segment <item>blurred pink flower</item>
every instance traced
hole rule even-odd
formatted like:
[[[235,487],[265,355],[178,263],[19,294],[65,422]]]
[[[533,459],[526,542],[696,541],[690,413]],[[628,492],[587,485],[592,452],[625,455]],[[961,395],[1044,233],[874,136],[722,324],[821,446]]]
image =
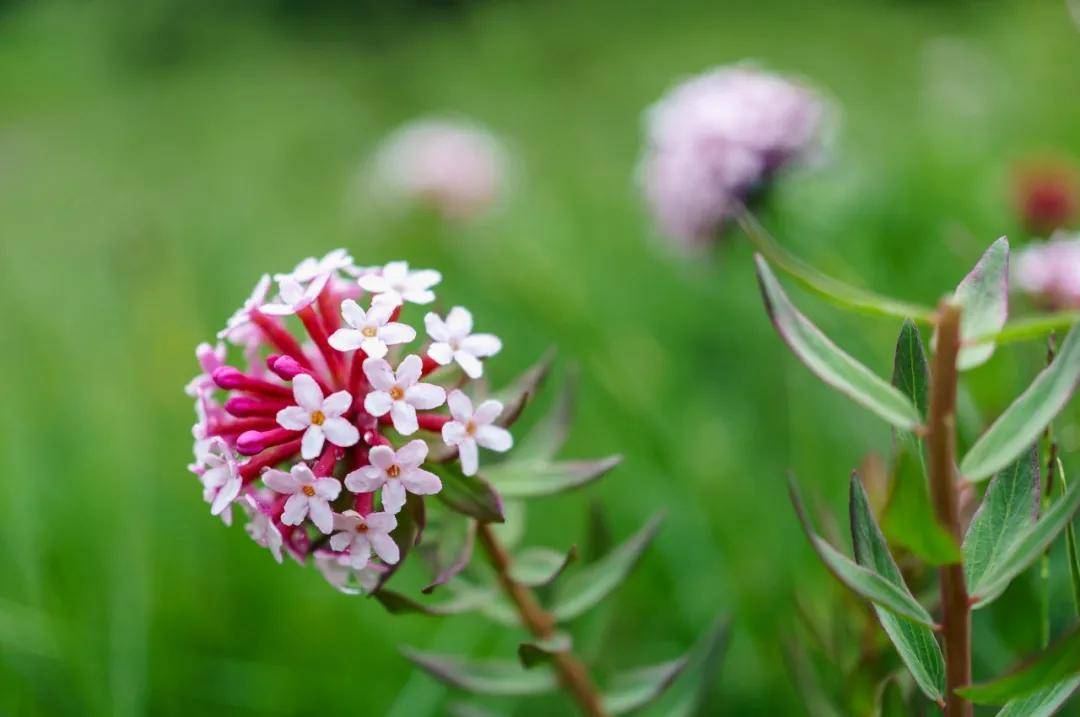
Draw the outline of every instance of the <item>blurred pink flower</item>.
[[[461,121],[437,119],[423,119],[404,125],[384,140],[376,155],[374,173],[378,191],[392,200],[428,204],[446,218],[465,219],[478,215],[491,207],[499,197],[505,180],[506,170],[505,152],[496,138],[484,129]]]
[[[828,108],[823,98],[810,88],[786,78],[743,65],[717,68],[692,78],[673,88],[648,110],[646,116],[647,147],[639,169],[639,180],[659,230],[688,249],[698,248],[713,238],[740,202],[744,202],[788,164],[808,158],[820,149]]]
[[[1022,290],[1037,297],[1042,302],[1054,309],[1080,308],[1080,235],[1070,235],[1064,232],[1057,232],[1048,241],[1029,245],[1020,253],[1014,272],[1015,284]]]

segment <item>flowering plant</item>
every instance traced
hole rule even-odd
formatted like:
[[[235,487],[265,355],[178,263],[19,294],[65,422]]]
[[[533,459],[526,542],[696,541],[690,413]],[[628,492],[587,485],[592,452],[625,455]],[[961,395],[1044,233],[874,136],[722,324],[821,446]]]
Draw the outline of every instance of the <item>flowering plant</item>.
[[[436,677],[467,690],[500,694],[540,694],[563,686],[586,715],[618,714],[658,698],[682,673],[706,672],[723,642],[723,627],[708,632],[696,654],[613,679],[603,694],[559,626],[590,609],[613,591],[630,572],[660,526],[657,518],[609,554],[576,568],[577,550],[521,549],[494,527],[522,511],[518,501],[580,487],[600,477],[620,462],[618,456],[588,461],[555,460],[568,429],[567,397],[527,435],[516,458],[489,465],[490,456],[510,451],[515,442],[509,430],[547,375],[551,359],[545,358],[506,390],[487,397],[484,387],[485,362],[502,350],[497,336],[475,331],[472,313],[459,305],[446,312],[430,311],[441,274],[395,261],[380,267],[357,267],[345,251],[337,250],[320,259],[305,259],[290,272],[264,277],[212,344],[199,345],[196,354],[203,371],[187,386],[197,412],[193,466],[212,514],[231,524],[237,509],[245,516],[247,533],[280,563],[286,554],[302,564],[313,562],[330,584],[344,593],[371,595],[390,611],[442,615],[477,610],[502,624],[524,627],[532,637],[520,647],[519,662],[478,663],[408,650],[406,656]],[[385,586],[411,552],[418,552],[433,572],[422,593],[441,590],[452,595],[438,603],[392,591]],[[475,544],[487,555],[495,574],[467,572]],[[239,349],[241,368],[229,363],[229,346]],[[430,339],[419,349],[410,348],[420,335],[419,325]],[[553,596],[546,606],[533,590],[542,587]],[[687,699],[697,700],[697,689],[683,688]],[[426,499],[437,498],[430,522]]]

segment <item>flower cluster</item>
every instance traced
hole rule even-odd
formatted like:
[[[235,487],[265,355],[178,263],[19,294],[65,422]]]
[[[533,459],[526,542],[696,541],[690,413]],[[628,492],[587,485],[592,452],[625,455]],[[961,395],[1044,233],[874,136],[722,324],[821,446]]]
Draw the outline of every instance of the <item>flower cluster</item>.
[[[1080,236],[1058,231],[1048,241],[1029,245],[1020,253],[1013,274],[1013,279],[1018,287],[1052,309],[1071,309],[1080,308]]]
[[[809,156],[819,146],[827,112],[826,104],[814,91],[793,81],[746,66],[719,67],[676,86],[648,110],[646,119],[647,145],[639,171],[639,180],[659,229],[686,248],[697,248],[711,240],[736,208],[786,165]]]
[[[399,562],[401,552],[391,535],[409,494],[426,497],[442,490],[441,479],[424,465],[459,457],[463,474],[472,475],[479,469],[478,447],[506,452],[513,442],[508,431],[496,423],[504,407],[493,399],[476,406],[460,387],[483,375],[484,360],[502,349],[498,337],[473,331],[473,316],[463,307],[454,307],[444,316],[426,311],[422,324],[429,340],[414,348],[419,332],[402,316],[415,307],[432,304],[441,275],[433,270],[412,270],[404,261],[371,268],[358,267],[344,250],[337,250],[320,259],[307,258],[290,272],[260,279],[251,295],[221,330],[216,345],[201,344],[195,352],[202,371],[186,388],[196,405],[194,473],[199,477],[211,513],[231,525],[235,505],[247,516],[246,532],[280,562],[286,552],[302,563],[310,556],[331,583],[343,590],[370,589],[385,570]],[[229,345],[238,348],[242,369],[227,362]],[[446,445],[431,452],[429,443]]]

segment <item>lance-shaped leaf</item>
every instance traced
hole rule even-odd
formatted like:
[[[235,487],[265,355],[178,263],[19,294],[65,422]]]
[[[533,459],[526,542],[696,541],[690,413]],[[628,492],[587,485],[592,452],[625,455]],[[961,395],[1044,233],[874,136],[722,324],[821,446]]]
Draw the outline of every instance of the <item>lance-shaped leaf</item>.
[[[1067,559],[1069,564],[1070,578],[1075,612],[1080,616],[1080,552],[1078,548],[1074,523],[1071,519],[1066,527]],[[1063,465],[1059,456],[1055,461],[1056,472],[1062,493],[1067,492],[1067,483]]]
[[[957,359],[957,368],[962,371],[976,367],[986,362],[992,355],[995,349],[994,341],[985,339],[1000,331],[1006,322],[1008,314],[1008,287],[1009,243],[1005,237],[1001,237],[988,248],[972,270],[959,284],[954,295],[955,301],[962,307],[961,322],[961,337],[962,347]]]
[[[817,377],[898,428],[913,431],[921,423],[918,411],[905,395],[839,348],[792,305],[765,260],[759,254],[756,258],[758,279],[767,310],[778,332],[792,350]]]
[[[974,609],[984,607],[1000,595],[1014,578],[1038,559],[1065,527],[1080,508],[1080,482],[1075,482],[1045,513],[1040,519],[1015,538],[1010,549],[998,560],[994,561],[981,575],[978,581],[969,587],[968,593],[972,596]]]
[[[1011,700],[997,713],[997,717],[1051,717],[1070,698],[1080,684],[1080,677],[1072,677],[1056,685],[1038,690],[1027,697],[1018,698]]]
[[[937,521],[933,511],[919,443],[913,439],[909,441],[898,441],[891,495],[882,523],[885,532],[893,543],[904,547],[929,564],[938,566],[956,563],[960,560],[960,548],[954,539]]]
[[[526,406],[538,392],[549,374],[554,361],[555,353],[554,349],[548,349],[540,359],[509,386],[493,396],[503,404],[504,410],[495,422],[506,429],[515,422]]]
[[[544,461],[529,461],[525,462],[511,461],[498,464],[484,470],[485,475],[502,495],[509,498],[527,498],[547,496],[577,488],[596,480],[614,468],[621,460],[621,456],[616,455],[597,460],[548,462]]]
[[[1029,696],[1038,690],[1053,687],[1080,674],[1080,631],[1075,627],[1066,635],[1042,652],[1026,661],[1006,675],[987,682],[958,688],[957,693],[978,704],[1003,704],[1011,700]]]
[[[1048,424],[1067,403],[1080,380],[1080,327],[1074,326],[1066,336],[1056,357],[1035,379],[1029,387],[1009,406],[976,442],[960,462],[960,473],[970,481],[981,480],[1002,469],[1024,450],[1035,442]]]
[[[526,549],[515,555],[509,572],[510,576],[514,581],[529,587],[540,587],[552,583],[577,558],[577,546],[572,546],[565,554],[548,548],[537,547]]]
[[[860,596],[907,619],[934,628],[935,623],[929,614],[905,589],[901,589],[878,574],[855,563],[816,535],[810,522],[793,477],[789,477],[789,493],[800,522],[812,546],[822,561],[838,580]]]
[[[526,671],[517,661],[497,660],[475,661],[457,657],[437,655],[403,647],[400,652],[409,660],[442,682],[467,691],[481,694],[505,696],[516,696],[535,695],[551,692],[558,688],[558,681],[553,671],[549,668],[541,666]]]
[[[549,663],[556,654],[569,651],[572,646],[572,640],[567,633],[557,632],[545,639],[521,643],[518,648],[518,657],[523,667],[530,669],[539,665]]]
[[[442,482],[442,489],[436,496],[451,509],[484,522],[500,523],[504,521],[502,498],[486,479],[476,476],[465,476],[458,466],[452,464],[427,462],[424,467],[438,475]]]
[[[1005,559],[1018,539],[1022,537],[1035,522],[1038,516],[1041,494],[1038,450],[1033,446],[991,480],[980,505],[973,517],[963,541],[963,557],[965,580],[972,594],[978,594],[978,588],[986,574],[993,571],[996,563]]]
[[[437,603],[423,603],[396,592],[384,588],[373,594],[374,598],[392,614],[422,614],[432,616],[444,616],[463,613],[479,609],[484,605],[493,600],[493,593],[489,591],[475,590],[468,592],[458,592],[452,597]]]
[[[557,586],[558,594],[550,611],[558,621],[570,620],[582,614],[596,605],[622,583],[632,570],[657,532],[663,520],[663,513],[651,518],[639,531],[604,557],[583,567],[567,577]]]
[[[602,702],[605,712],[612,715],[620,715],[641,708],[659,697],[673,682],[687,666],[689,658],[685,656],[675,660],[618,674],[614,677],[602,696]]]
[[[454,513],[448,513],[438,526],[439,530],[435,540],[426,541],[420,548],[435,575],[431,582],[420,590],[425,594],[430,594],[435,588],[446,583],[461,572],[468,564],[472,556],[475,541],[476,525],[474,519]]]
[[[945,683],[945,665],[940,647],[931,630],[924,626],[904,620],[894,614],[875,605],[874,609],[883,628],[922,691],[930,699],[939,703],[943,702]],[[884,536],[875,522],[864,490],[857,476],[853,474],[850,483],[849,509],[854,552],[857,563],[872,570],[904,592],[914,601],[890,552]]]
[[[577,382],[575,373],[571,373],[566,378],[562,389],[546,415],[518,442],[514,452],[516,460],[525,462],[534,461],[550,461],[564,445],[568,435],[574,407],[574,396]]]
[[[921,417],[925,416],[928,408],[929,370],[926,354],[917,325],[908,318],[903,323],[897,340],[894,357],[892,384],[912,401]]]
[[[711,704],[710,698],[716,687],[719,675],[719,668],[730,636],[730,622],[721,618],[701,637],[688,655],[689,660],[685,668],[660,698],[642,713],[646,717],[692,717],[703,714],[721,714],[719,706]]]

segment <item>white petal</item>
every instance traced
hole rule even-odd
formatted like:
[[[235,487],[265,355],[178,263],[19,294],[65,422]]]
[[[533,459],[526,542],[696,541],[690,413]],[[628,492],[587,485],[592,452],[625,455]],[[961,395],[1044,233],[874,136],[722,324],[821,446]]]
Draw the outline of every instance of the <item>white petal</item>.
[[[455,306],[449,312],[446,319],[446,324],[451,336],[460,340],[469,335],[472,330],[473,324],[473,319],[471,313],[463,307]]]
[[[217,493],[212,505],[211,510],[211,515],[221,515],[232,502],[238,496],[242,486],[242,482],[238,475],[236,477],[226,482]]]
[[[358,429],[346,419],[338,417],[326,419],[322,427],[324,433],[327,439],[335,445],[343,448],[353,446],[359,441],[360,435]]]
[[[282,523],[289,525],[299,525],[307,515],[308,511],[308,498],[302,493],[295,493],[285,503],[283,512],[281,518]]]
[[[416,383],[420,376],[422,371],[422,359],[413,353],[403,359],[399,365],[396,372],[396,382],[400,387],[405,388],[409,387]]]
[[[385,360],[381,359],[367,358],[363,364],[363,370],[370,384],[376,389],[382,391],[389,391],[395,383],[394,373],[390,366]]]
[[[478,467],[478,451],[476,441],[471,438],[466,438],[458,444],[459,455],[463,473],[468,476],[474,475],[477,471]]]
[[[446,399],[446,392],[442,387],[434,384],[420,383],[410,386],[405,392],[405,401],[417,409],[424,410],[432,409],[442,405]]]
[[[462,350],[466,351],[478,357],[486,357],[491,356],[499,352],[502,347],[501,341],[495,336],[491,334],[475,334],[465,338],[460,345]]]
[[[266,486],[278,493],[291,495],[296,493],[299,489],[299,483],[295,477],[288,473],[275,469],[269,469],[262,474],[262,480]]]
[[[371,325],[380,326],[386,325],[396,308],[394,304],[387,302],[373,302],[372,306],[368,313],[367,320]]]
[[[276,316],[286,316],[295,313],[295,309],[289,304],[273,302],[265,304],[259,308],[259,311],[264,314]]]
[[[352,403],[352,397],[348,391],[342,390],[331,395],[322,402],[321,410],[325,417],[337,417],[342,415],[348,410]]]
[[[357,278],[357,282],[361,288],[370,293],[375,294],[385,292],[389,288],[386,280],[380,275],[373,273],[361,275]]]
[[[349,473],[345,478],[345,485],[349,491],[356,493],[368,493],[377,490],[385,481],[385,474],[380,470],[374,466],[365,466]]]
[[[456,421],[451,421],[444,424],[442,431],[442,435],[444,442],[448,445],[457,445],[467,437],[466,429],[464,425]]]
[[[453,358],[454,351],[449,343],[441,342],[432,343],[428,350],[428,356],[441,365],[447,365]]]
[[[370,463],[385,472],[396,460],[395,452],[390,446],[384,445],[380,445],[372,448],[369,452],[369,459]]]
[[[365,337],[359,330],[343,328],[337,330],[329,337],[328,342],[330,346],[337,350],[342,352],[354,350],[362,345]]]
[[[312,460],[318,457],[323,447],[325,440],[325,436],[323,430],[318,426],[312,425],[307,428],[302,438],[301,449],[301,455],[306,460]]]
[[[308,373],[302,373],[296,375],[292,380],[294,397],[298,405],[306,409],[310,412],[321,409],[323,398],[323,393],[315,380]]]
[[[280,410],[276,415],[276,420],[279,425],[285,429],[297,431],[304,430],[310,425],[310,412],[298,406],[290,406]]]
[[[428,471],[421,469],[417,469],[402,476],[401,481],[411,493],[419,495],[431,495],[439,492],[442,488],[441,480],[434,474]]]
[[[461,350],[454,352],[454,359],[470,379],[476,379],[481,377],[483,373],[483,366],[479,359],[466,351]]]
[[[441,280],[441,274],[435,270],[428,269],[426,270],[418,270],[408,275],[407,284],[410,289],[429,289],[433,286],[437,285]]]
[[[476,440],[478,444],[493,451],[502,452],[508,451],[512,447],[513,443],[512,435],[506,429],[492,425],[485,425],[478,428],[476,434]]]
[[[370,540],[359,538],[354,540],[350,549],[349,560],[349,566],[355,570],[361,570],[368,566],[370,559]]]
[[[352,542],[353,534],[347,531],[344,531],[333,534],[328,542],[334,551],[341,552]]]
[[[308,500],[309,508],[309,513],[311,520],[322,533],[329,534],[332,529],[332,512],[327,501],[320,498],[312,498]]]
[[[473,419],[473,406],[471,401],[465,393],[459,390],[452,390],[447,397],[447,404],[454,419],[464,424]]]
[[[360,347],[368,357],[379,359],[383,358],[387,354],[388,349],[384,341],[376,337],[365,337],[361,343]]]
[[[406,500],[406,492],[405,487],[400,480],[389,480],[383,485],[381,493],[381,497],[383,509],[391,513],[398,513],[405,504]]]
[[[424,321],[427,334],[434,340],[438,342],[444,342],[449,340],[450,336],[448,329],[444,321],[434,312],[430,312],[425,315]]]
[[[431,303],[435,298],[435,294],[428,290],[408,290],[402,293],[402,297],[404,300],[414,304],[423,305]]]
[[[392,345],[405,343],[413,341],[416,337],[416,330],[404,323],[392,322],[381,327],[378,331],[378,338],[387,344]]]
[[[395,529],[397,525],[397,520],[394,515],[384,512],[373,512],[366,517],[365,521],[369,528],[375,532],[388,533]]]
[[[473,419],[475,423],[483,425],[489,424],[496,420],[502,412],[504,407],[502,403],[494,399],[489,399],[480,404],[473,415]]]
[[[393,261],[386,264],[383,268],[382,275],[388,283],[395,284],[403,282],[408,276],[408,263],[405,261]]]
[[[375,417],[381,417],[390,411],[393,404],[395,403],[388,393],[384,391],[374,391],[367,394],[365,398],[364,405],[366,412]]]
[[[413,468],[420,465],[426,458],[429,450],[426,442],[420,439],[416,439],[409,442],[397,451],[396,456],[396,460],[399,465],[404,468]]]
[[[379,533],[371,535],[369,540],[375,552],[382,560],[388,564],[396,564],[400,558],[400,553],[397,544],[387,535]]]
[[[404,401],[394,401],[390,411],[393,424],[396,430],[404,436],[410,435],[418,430],[418,426],[415,408]]]
[[[341,484],[337,479],[330,477],[320,477],[315,482],[315,487],[316,495],[328,501],[335,500],[341,492]]]
[[[365,311],[353,299],[347,299],[341,303],[341,309],[342,317],[348,325],[355,329],[360,329],[365,323],[367,319]]]

